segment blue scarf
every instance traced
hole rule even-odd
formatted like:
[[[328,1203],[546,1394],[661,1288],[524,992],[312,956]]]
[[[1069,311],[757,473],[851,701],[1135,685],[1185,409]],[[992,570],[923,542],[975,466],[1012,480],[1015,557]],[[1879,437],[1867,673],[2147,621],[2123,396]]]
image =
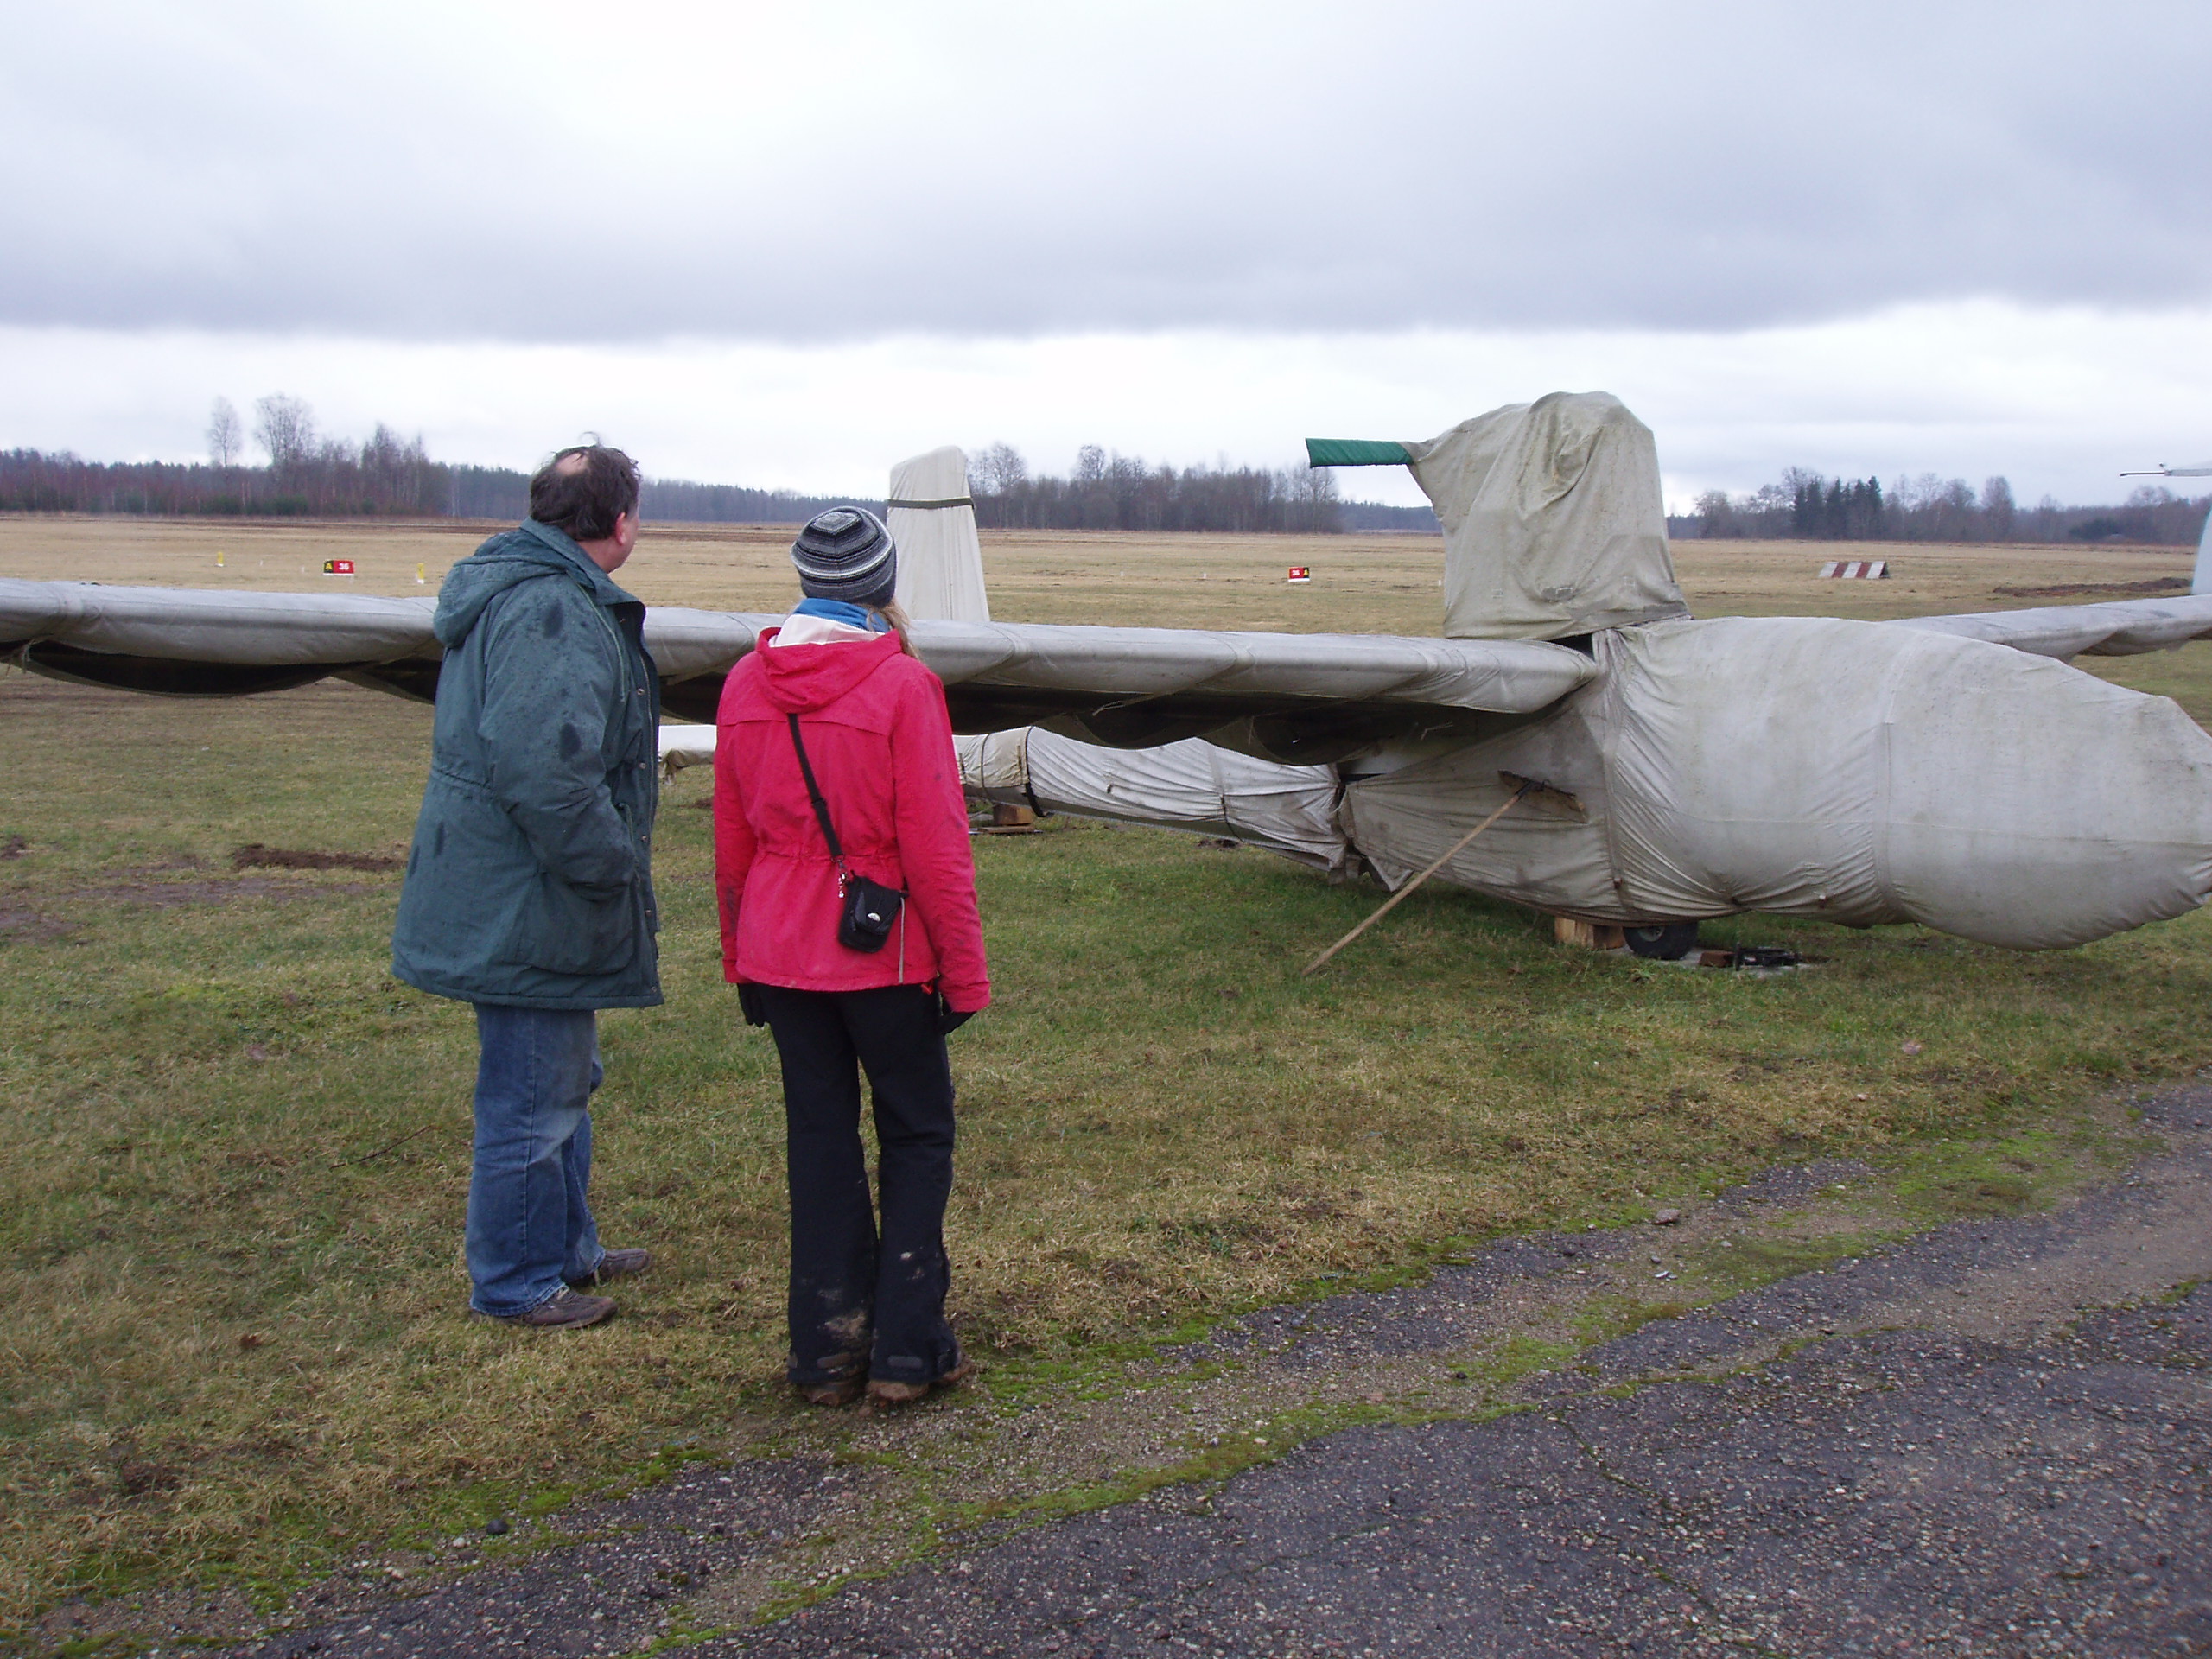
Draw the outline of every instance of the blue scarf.
[[[856,604],[817,597],[806,597],[796,607],[791,614],[814,616],[880,633],[888,631],[888,626],[879,614]]]

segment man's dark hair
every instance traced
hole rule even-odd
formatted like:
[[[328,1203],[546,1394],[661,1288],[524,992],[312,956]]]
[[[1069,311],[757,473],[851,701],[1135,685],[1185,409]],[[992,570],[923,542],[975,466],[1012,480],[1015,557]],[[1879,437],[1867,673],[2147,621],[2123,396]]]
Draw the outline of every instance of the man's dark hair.
[[[613,535],[620,515],[635,512],[641,486],[638,465],[623,451],[597,443],[563,448],[530,480],[531,518],[563,531],[578,543],[602,540]]]

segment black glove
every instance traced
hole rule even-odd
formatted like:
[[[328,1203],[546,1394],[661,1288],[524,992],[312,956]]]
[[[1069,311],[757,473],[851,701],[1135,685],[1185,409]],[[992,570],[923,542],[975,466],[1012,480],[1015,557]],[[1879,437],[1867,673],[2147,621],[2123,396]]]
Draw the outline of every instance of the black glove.
[[[940,989],[937,994],[937,1008],[940,1034],[947,1035],[974,1017],[975,1011],[961,1011],[951,1008]]]
[[[769,1024],[765,999],[758,984],[750,982],[741,983],[737,987],[741,1010],[747,1025],[750,1027],[761,1027]]]

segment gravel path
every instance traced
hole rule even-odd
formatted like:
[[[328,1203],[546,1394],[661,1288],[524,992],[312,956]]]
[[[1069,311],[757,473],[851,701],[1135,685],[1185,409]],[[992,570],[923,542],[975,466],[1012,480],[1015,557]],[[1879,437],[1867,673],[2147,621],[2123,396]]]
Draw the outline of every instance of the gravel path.
[[[2212,1654],[2212,1092],[2195,1089],[2144,1103],[2144,1125],[2165,1147],[2047,1216],[1961,1222],[1634,1330],[1452,1410],[1453,1357],[1508,1313],[1527,1323],[1660,1276],[1770,1213],[1866,1174],[1843,1164],[1776,1171],[1666,1230],[1643,1229],[1509,1241],[1416,1287],[1256,1313],[1159,1367],[1148,1390],[982,1423],[972,1404],[892,1420],[868,1445],[906,1447],[909,1465],[792,1456],[696,1468],[635,1498],[561,1516],[563,1542],[420,1587],[372,1568],[302,1597],[292,1629],[229,1651],[261,1659],[351,1656],[629,1653],[690,1630],[697,1655],[1046,1655]],[[1188,1413],[1274,1460],[1064,1520],[976,1529],[921,1566],[899,1566],[901,1509],[931,1480],[962,1488],[1008,1442],[1073,1484],[1089,1433],[1121,1449],[1145,1414]],[[1260,1452],[1267,1414],[1368,1382],[1399,1416]],[[868,1573],[781,1621],[741,1628],[811,1573],[832,1584],[854,1569]]]
[[[1835,1341],[1722,1384],[1660,1383],[1623,1401],[1583,1402],[1491,1421],[1348,1431],[1231,1482],[1209,1502],[1154,1498],[1032,1532],[960,1564],[858,1587],[780,1626],[696,1649],[713,1655],[1251,1654],[2143,1654],[2212,1652],[2212,1441],[2202,1367],[2212,1359],[2212,1292],[2175,1307],[2098,1320],[2081,1339],[2030,1351],[1912,1331]]]

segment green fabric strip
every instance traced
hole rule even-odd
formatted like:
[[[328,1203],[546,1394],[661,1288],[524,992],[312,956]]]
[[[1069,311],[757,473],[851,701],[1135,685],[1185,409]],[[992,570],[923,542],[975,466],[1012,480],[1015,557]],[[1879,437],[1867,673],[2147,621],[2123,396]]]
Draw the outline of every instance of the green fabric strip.
[[[1410,463],[1411,456],[1400,442],[1362,440],[1309,438],[1306,441],[1310,467],[1400,465]]]

